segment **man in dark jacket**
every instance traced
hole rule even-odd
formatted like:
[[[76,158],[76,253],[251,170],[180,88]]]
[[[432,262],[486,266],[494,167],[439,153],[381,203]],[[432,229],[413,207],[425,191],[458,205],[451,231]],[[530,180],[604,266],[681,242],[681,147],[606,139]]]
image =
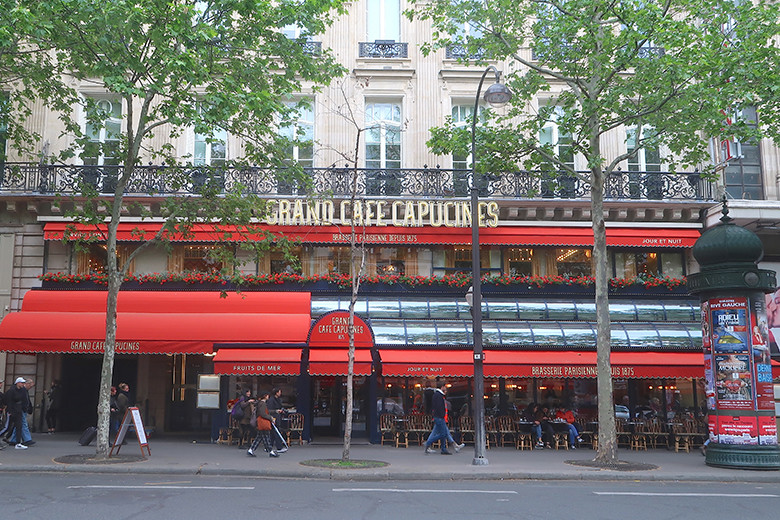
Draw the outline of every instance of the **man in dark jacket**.
[[[11,438],[16,438],[16,449],[26,449],[29,447],[25,443],[30,445],[32,438],[24,439],[24,427],[25,414],[30,411],[31,405],[28,392],[26,386],[26,380],[22,377],[16,378],[14,386],[6,392],[5,396],[7,403],[7,407],[10,418],[10,425],[8,429],[12,431]]]
[[[282,453],[286,452],[285,441],[281,438],[281,434],[278,430],[281,426],[281,414],[284,410],[281,399],[282,391],[280,388],[274,388],[267,402],[268,413],[273,417],[275,421],[274,423],[277,429],[272,428],[271,433],[271,438],[275,446],[277,452]]]
[[[433,442],[441,440],[441,455],[448,455],[452,454],[447,449],[447,440],[451,437],[447,426],[445,417],[447,412],[446,401],[446,386],[441,381],[433,393],[432,402],[433,429],[425,444],[425,453],[432,453],[435,451],[432,447]]]

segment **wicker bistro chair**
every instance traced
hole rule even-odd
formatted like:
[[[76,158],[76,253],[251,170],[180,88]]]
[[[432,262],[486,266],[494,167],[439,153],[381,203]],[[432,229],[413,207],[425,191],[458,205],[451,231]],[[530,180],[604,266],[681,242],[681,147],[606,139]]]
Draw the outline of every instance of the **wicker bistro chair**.
[[[532,450],[533,448],[533,441],[531,427],[531,423],[524,423],[516,425],[515,444],[515,448],[519,450],[523,450],[527,449]]]
[[[297,437],[299,445],[303,445],[303,436],[304,416],[300,413],[292,413],[288,415],[289,421],[289,428],[286,432],[287,442],[288,446]]]
[[[557,450],[562,447],[567,450],[569,449],[569,427],[567,422],[551,422],[553,429],[553,438],[554,448]]]
[[[630,439],[630,449],[635,450],[647,450],[648,445],[646,431],[646,426],[644,421],[638,421],[632,424],[633,428]]]
[[[514,419],[510,416],[506,415],[497,417],[496,420],[497,436],[498,444],[503,448],[508,441],[512,445],[516,444],[517,437],[518,433],[515,427]]]
[[[708,435],[704,430],[700,422],[695,419],[690,418],[684,420],[684,422],[674,430],[674,446],[675,452],[683,450],[688,453],[692,447],[701,446]]]
[[[625,447],[630,447],[631,433],[626,424],[624,420],[615,418],[616,435],[618,447],[622,446]]]
[[[395,437],[396,433],[394,427],[394,415],[385,413],[380,415],[379,427],[380,431],[380,445],[384,445],[385,441],[391,442],[395,442]]]
[[[657,418],[645,422],[645,435],[647,439],[648,446],[656,449],[661,441],[668,446],[668,433],[664,431],[662,424]]]
[[[488,415],[485,419],[485,430],[486,434],[485,436],[486,448],[490,449],[492,438],[492,442],[495,446],[499,446],[499,436],[500,438],[497,422],[495,418]]]
[[[474,422],[472,417],[467,415],[459,417],[459,426],[461,437],[461,443],[474,443],[474,439],[475,431]]]

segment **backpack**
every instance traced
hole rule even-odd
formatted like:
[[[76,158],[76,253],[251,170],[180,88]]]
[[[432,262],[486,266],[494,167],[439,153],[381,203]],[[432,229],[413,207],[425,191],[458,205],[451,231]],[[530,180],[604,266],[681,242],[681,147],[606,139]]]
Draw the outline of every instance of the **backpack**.
[[[242,398],[235,402],[231,411],[231,417],[237,421],[240,421],[244,415],[244,411],[241,405],[244,399]]]

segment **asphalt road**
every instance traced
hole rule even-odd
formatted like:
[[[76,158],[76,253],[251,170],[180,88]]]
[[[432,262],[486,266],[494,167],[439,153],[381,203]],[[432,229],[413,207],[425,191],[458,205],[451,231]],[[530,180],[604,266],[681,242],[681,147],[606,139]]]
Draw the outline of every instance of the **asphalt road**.
[[[30,473],[0,474],[0,488],[4,493],[0,505],[0,518],[97,520],[107,519],[181,520],[263,518],[300,520],[385,519],[409,520],[423,518],[461,519],[608,520],[639,520],[773,518],[780,508],[780,486],[772,484],[620,482],[505,481],[501,482],[336,482],[330,481],[207,476],[192,478],[178,478],[174,476]]]

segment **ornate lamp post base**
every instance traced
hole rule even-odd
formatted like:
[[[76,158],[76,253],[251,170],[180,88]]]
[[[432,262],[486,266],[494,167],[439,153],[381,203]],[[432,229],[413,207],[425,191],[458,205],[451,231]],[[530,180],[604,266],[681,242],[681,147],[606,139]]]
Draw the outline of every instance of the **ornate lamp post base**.
[[[706,449],[706,464],[710,466],[741,469],[764,470],[780,470],[780,449],[777,445],[772,446],[731,445],[714,443],[710,443]]]

